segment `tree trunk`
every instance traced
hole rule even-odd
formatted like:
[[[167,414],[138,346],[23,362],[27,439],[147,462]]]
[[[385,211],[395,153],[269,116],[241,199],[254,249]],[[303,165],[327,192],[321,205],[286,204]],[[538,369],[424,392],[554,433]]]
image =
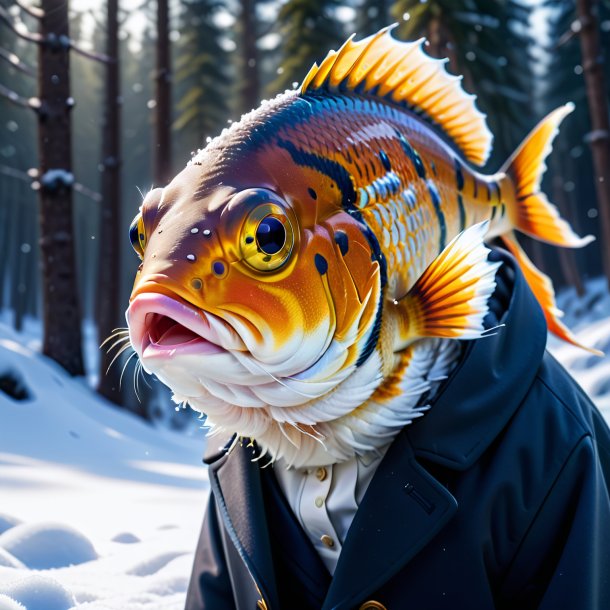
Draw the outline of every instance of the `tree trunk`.
[[[578,268],[574,250],[559,247],[557,251],[562,272],[567,284],[574,287],[579,296],[584,296],[584,286]],[[553,193],[553,200],[564,218],[570,219],[569,209],[569,205],[564,186],[564,175],[562,171],[562,164],[556,155],[553,161],[553,175],[552,179]]]
[[[242,70],[241,99],[240,109],[242,113],[248,112],[257,106],[260,100],[260,91],[261,91],[259,67],[259,55],[257,45],[257,37],[256,0],[241,0],[241,9],[239,19],[239,30],[241,35],[242,53],[242,57],[241,66]]]
[[[171,179],[171,125],[172,121],[171,102],[171,69],[169,35],[169,11],[168,0],[157,0],[157,33],[156,56],[156,94],[155,117],[154,168],[153,178],[156,186],[161,187],[165,186]]]
[[[610,287],[610,218],[610,122],[604,77],[602,53],[600,49],[598,15],[599,6],[597,0],[577,0],[577,10],[581,26],[580,39],[583,69],[592,127],[592,131],[589,137],[594,166],[595,182],[601,227],[601,248],[604,270]]]
[[[106,94],[103,125],[102,164],[102,200],[100,206],[99,249],[97,295],[97,325],[99,342],[103,341],[118,327],[122,325],[122,317],[120,309],[120,270],[121,232],[120,228],[121,212],[120,90],[119,42],[118,35],[118,0],[107,0],[107,34],[106,55],[113,60],[106,64],[105,94]],[[118,361],[108,370],[116,350],[109,352],[108,345],[101,350],[98,392],[118,405],[121,401],[119,382],[121,366]]]
[[[43,312],[44,326],[43,353],[55,360],[74,376],[84,374],[81,338],[81,317],[77,286],[72,213],[71,130],[71,110],[73,103],[70,96],[68,4],[65,0],[42,0],[41,7],[44,15],[40,21],[40,31],[45,41],[39,45],[38,75],[40,107],[38,111],[40,171],[39,208],[41,256],[44,302]]]

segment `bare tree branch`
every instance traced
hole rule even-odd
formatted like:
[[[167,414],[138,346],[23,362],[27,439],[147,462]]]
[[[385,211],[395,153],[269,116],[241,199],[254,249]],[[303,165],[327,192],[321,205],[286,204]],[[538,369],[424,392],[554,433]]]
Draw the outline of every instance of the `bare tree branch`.
[[[32,77],[36,77],[36,73],[34,69],[20,60],[18,56],[11,52],[5,49],[0,47],[0,58],[10,63],[12,67]]]
[[[85,186],[79,183],[74,183],[73,188],[76,192],[78,192],[84,196],[96,202],[101,202],[102,198],[101,194],[92,190]]]
[[[110,63],[116,60],[104,54],[99,53],[85,50],[80,47],[73,45],[75,44],[70,40],[70,48],[76,53],[93,60],[103,63]]]
[[[44,41],[40,35],[40,34],[33,33],[28,31],[24,24],[15,24],[9,12],[2,6],[0,6],[0,21],[5,23],[17,36],[27,41],[39,44]]]
[[[37,180],[39,173],[37,169],[32,169],[27,172],[1,164],[0,165],[0,174],[20,180],[31,184]],[[75,191],[96,202],[100,202],[102,198],[101,194],[92,190],[85,186],[79,183],[74,183],[72,187]]]
[[[31,102],[32,98],[28,99],[19,95],[15,92],[0,84],[0,97],[3,97],[18,106],[31,109],[34,107]]]
[[[37,19],[42,19],[44,16],[44,12],[40,8],[32,6],[28,6],[23,3],[22,0],[14,0],[15,4],[22,10],[29,15]]]
[[[28,173],[11,167],[0,164],[0,173],[7,176],[18,179],[25,182],[31,183],[32,180]]]

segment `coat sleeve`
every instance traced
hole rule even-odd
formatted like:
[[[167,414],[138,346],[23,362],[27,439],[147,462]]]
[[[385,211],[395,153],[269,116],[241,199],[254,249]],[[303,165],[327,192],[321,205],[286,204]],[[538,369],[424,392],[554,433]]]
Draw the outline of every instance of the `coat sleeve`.
[[[572,608],[582,610],[600,610],[610,608],[610,502],[608,488],[610,473],[604,466],[607,462],[607,448],[599,448],[603,456],[599,455],[597,443],[591,436],[585,436],[575,447],[545,499],[519,548],[505,583],[505,593],[509,593],[498,606],[502,608],[514,608],[544,610],[555,610],[559,608]]]
[[[194,558],[194,562],[186,600],[185,610],[230,610],[235,608],[230,580],[220,529],[218,511],[214,497],[211,493],[209,500]]]

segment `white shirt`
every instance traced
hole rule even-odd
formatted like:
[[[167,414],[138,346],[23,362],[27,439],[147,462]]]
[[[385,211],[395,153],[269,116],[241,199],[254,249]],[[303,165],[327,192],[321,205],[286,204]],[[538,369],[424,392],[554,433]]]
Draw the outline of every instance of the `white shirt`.
[[[274,464],[274,471],[278,482],[292,510],[330,573],[334,573],[342,547],[351,523],[378,466],[389,446],[385,446],[376,453],[363,456],[357,456],[347,461],[322,467],[303,468],[299,469],[287,468],[281,459]]]

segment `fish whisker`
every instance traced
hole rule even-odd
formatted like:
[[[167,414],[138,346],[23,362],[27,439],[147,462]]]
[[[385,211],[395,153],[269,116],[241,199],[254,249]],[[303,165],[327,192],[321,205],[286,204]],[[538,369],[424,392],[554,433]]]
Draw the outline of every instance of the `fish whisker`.
[[[117,337],[121,337],[123,338],[128,337],[129,333],[130,332],[126,329],[114,329],[110,335],[99,345],[99,348],[101,348],[113,339]]]
[[[119,380],[119,389],[121,389],[123,375],[131,359],[135,356],[137,356],[137,352],[133,351],[129,356],[125,362],[122,369]]]
[[[106,353],[110,353],[114,348],[122,343],[124,344],[129,341],[129,337],[123,337],[118,339],[111,345],[111,346],[107,348]]]
[[[107,375],[109,371],[112,366],[115,362],[125,351],[129,349],[133,349],[130,343],[121,347],[115,355],[106,370]],[[134,349],[134,354],[136,353]]]

